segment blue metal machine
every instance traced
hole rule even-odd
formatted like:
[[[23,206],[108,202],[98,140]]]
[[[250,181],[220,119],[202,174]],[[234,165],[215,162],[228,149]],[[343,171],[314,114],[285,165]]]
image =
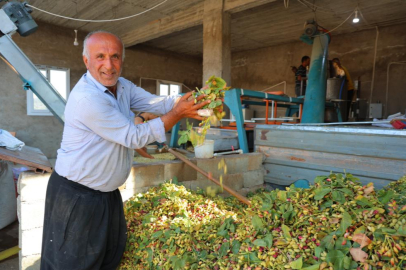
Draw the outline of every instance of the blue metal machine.
[[[299,98],[275,95],[251,90],[247,90],[239,88],[234,88],[226,91],[224,102],[230,109],[231,113],[235,116],[238,135],[239,144],[244,153],[249,153],[247,138],[244,126],[244,122],[242,110],[242,104],[255,105],[260,105],[265,106],[266,104],[265,100],[272,100],[286,103],[278,105],[278,107],[283,107],[287,108],[285,116],[290,117],[299,112],[299,105],[305,102],[304,98]],[[173,127],[171,136],[170,147],[177,147],[178,134],[180,123],[178,123]],[[330,102],[325,102],[324,107],[335,108],[340,122],[342,121],[340,117],[341,116],[340,109]],[[241,100],[242,96],[259,99],[259,101],[249,100]],[[324,117],[324,110],[323,115]]]
[[[311,58],[310,71],[308,75],[308,80],[303,111],[302,123],[324,123],[324,116],[326,95],[327,73],[327,68],[328,44],[330,40],[329,35],[315,31],[316,36],[312,39],[313,43]]]
[[[9,2],[0,9],[0,57],[9,65],[11,69],[15,71],[23,82],[23,88],[26,90],[32,90],[35,94],[61,123],[64,124],[64,113],[66,102],[36,67],[11,39],[11,35],[17,32],[22,36],[26,36],[32,33],[37,29],[37,25],[29,14],[31,12],[24,4],[17,2]]]

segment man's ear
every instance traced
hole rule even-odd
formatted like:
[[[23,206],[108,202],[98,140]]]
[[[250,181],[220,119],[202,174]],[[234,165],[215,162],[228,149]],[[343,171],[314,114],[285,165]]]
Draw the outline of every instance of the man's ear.
[[[86,68],[89,69],[88,66],[88,58],[84,55],[82,56],[85,66],[86,64]]]

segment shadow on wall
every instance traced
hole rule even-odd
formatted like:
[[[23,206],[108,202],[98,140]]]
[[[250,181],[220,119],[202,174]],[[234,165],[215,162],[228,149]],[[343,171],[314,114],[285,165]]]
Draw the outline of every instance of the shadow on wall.
[[[40,264],[41,256],[40,258],[36,260],[29,266],[24,269],[25,268],[20,268],[23,270],[40,270]]]

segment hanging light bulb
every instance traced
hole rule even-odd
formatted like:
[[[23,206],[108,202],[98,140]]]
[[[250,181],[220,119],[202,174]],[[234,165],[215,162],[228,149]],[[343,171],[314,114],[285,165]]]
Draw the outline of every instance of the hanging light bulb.
[[[73,42],[74,46],[78,46],[79,44],[79,43],[77,39],[77,30],[74,30],[75,34],[74,44]]]
[[[355,15],[353,19],[353,23],[358,23],[359,21],[358,15],[358,11],[356,8],[355,13]]]

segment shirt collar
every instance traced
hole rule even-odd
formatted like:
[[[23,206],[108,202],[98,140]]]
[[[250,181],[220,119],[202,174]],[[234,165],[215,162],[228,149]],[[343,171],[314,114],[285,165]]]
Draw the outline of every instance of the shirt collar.
[[[88,81],[92,82],[97,89],[103,92],[109,91],[107,92],[111,93],[106,86],[103,85],[94,78],[88,70],[86,74],[85,75],[88,80]],[[122,87],[120,81],[120,77],[117,82],[117,96],[122,94]]]

